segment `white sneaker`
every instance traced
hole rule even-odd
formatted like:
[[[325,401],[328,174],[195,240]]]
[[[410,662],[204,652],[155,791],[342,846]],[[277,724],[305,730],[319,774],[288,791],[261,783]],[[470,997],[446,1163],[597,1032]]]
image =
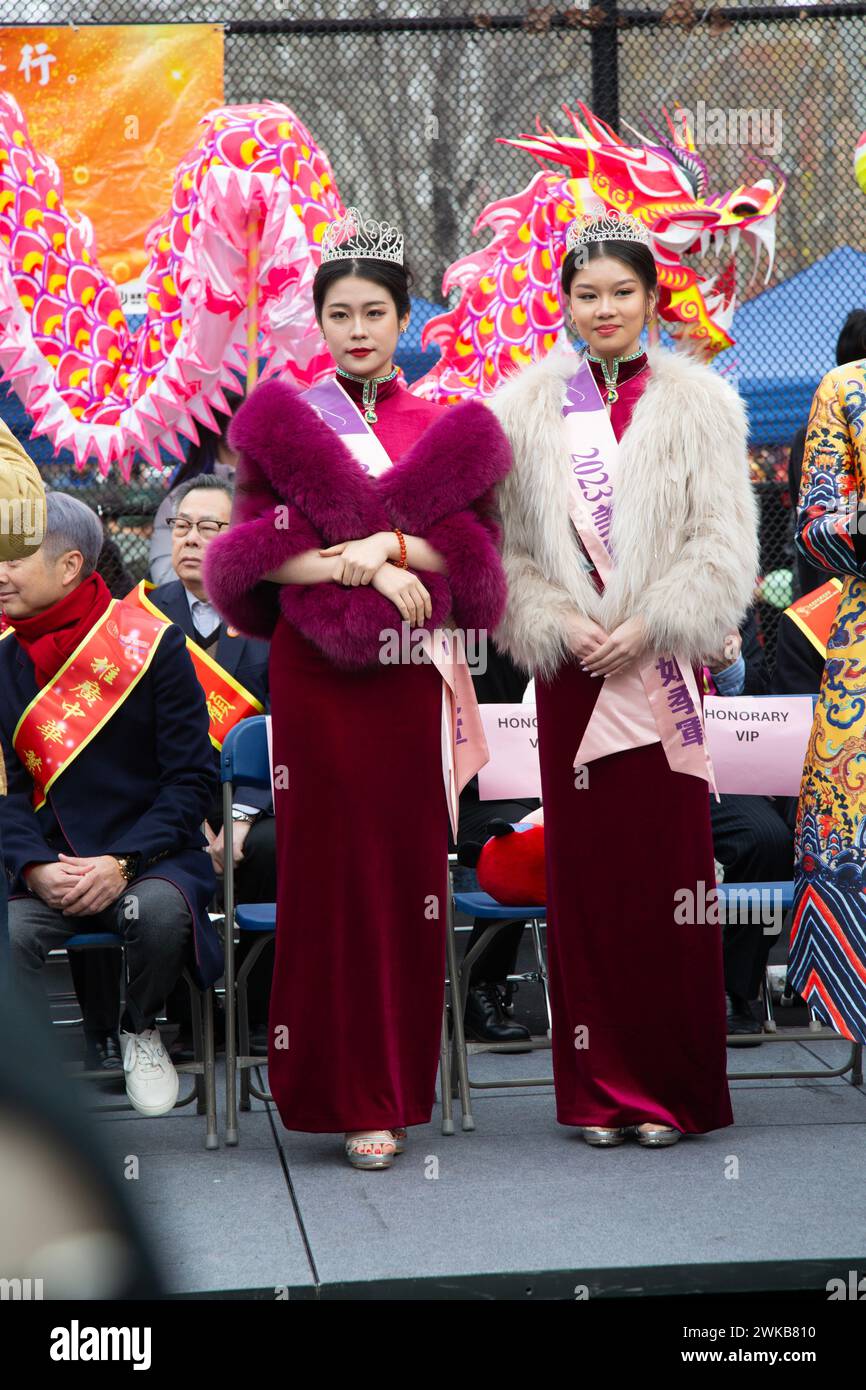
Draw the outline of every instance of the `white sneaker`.
[[[120,1035],[127,1096],[133,1107],[142,1115],[153,1117],[168,1113],[175,1105],[179,1089],[179,1078],[174,1066],[161,1040],[159,1030],[155,1028],[137,1034],[121,1031]]]

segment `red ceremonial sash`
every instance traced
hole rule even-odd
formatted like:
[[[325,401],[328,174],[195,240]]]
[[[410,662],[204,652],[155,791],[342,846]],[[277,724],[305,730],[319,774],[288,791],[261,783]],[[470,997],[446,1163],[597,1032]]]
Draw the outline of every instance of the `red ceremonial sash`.
[[[209,716],[209,733],[212,744],[217,750],[221,750],[223,741],[230,730],[247,717],[265,712],[263,705],[190,637],[186,637],[186,645],[193,662],[197,678],[204,692]],[[173,621],[149,599],[148,594],[155,586],[148,581],[144,580],[125,598],[124,603],[138,606],[165,625]]]
[[[36,811],[44,805],[51,786],[121,706],[148,669],[165,629],[149,616],[114,599],[46,687],[39,691],[21,716],[13,736],[14,750],[34,781],[33,804]]]
[[[822,656],[826,656],[827,645],[836,615],[842,584],[837,578],[833,578],[826,584],[803,596],[785,610],[786,613]]]

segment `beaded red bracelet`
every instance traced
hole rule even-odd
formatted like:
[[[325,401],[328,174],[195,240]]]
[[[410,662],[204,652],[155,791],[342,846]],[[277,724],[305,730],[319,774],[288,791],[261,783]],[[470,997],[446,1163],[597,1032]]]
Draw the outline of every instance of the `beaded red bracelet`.
[[[407,548],[403,533],[398,529],[394,527],[394,532],[397,536],[400,544],[400,556],[399,561],[395,562],[400,567],[407,569]]]

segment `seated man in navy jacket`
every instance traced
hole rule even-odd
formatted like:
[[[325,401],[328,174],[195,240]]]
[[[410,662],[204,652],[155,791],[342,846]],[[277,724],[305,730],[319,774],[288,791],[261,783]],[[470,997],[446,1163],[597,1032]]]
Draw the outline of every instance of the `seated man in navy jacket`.
[[[47,498],[47,523],[42,549],[30,557],[0,563],[0,604],[11,626],[0,642],[0,736],[10,792],[0,803],[0,841],[10,889],[9,928],[13,970],[39,996],[38,977],[49,951],[82,931],[113,930],[125,938],[128,981],[121,1033],[126,1090],[139,1113],[159,1116],[174,1107],[179,1081],[156,1028],[156,1016],[188,960],[202,986],[214,982],[222,970],[222,948],[207,914],[216,883],[201,827],[215,789],[206,703],[180,630],[112,597],[95,569],[103,540],[101,523],[84,504],[57,492]]]
[[[129,599],[177,625],[194,645],[189,648],[209,708],[214,764],[218,769],[220,747],[229,722],[268,709],[268,643],[243,636],[223,622],[208,601],[202,578],[202,563],[207,544],[229,524],[232,504],[232,484],[214,474],[199,474],[189,479],[172,493],[172,568],[180,578],[152,588],[142,583]],[[233,811],[233,842],[237,901],[275,901],[276,891],[275,828],[270,790],[246,788],[236,795]],[[111,1065],[114,1050],[111,1019],[116,1018],[118,982],[115,953],[88,952],[73,962],[73,975],[90,1043],[88,1065]],[[274,946],[267,945],[251,973],[248,986],[252,1050],[267,1055],[266,1032]],[[176,1062],[191,1056],[189,994],[181,982],[167,1001],[167,1016],[181,1028],[169,1051]],[[214,868],[221,875],[223,868],[222,798],[218,785],[207,809],[206,832]],[[246,937],[242,939],[238,963],[244,959]],[[221,1014],[216,1018],[219,1039]]]
[[[173,493],[172,540],[172,567],[180,579],[160,585],[149,591],[149,601],[174,622],[267,712],[269,708],[268,677],[269,643],[244,636],[226,624],[208,601],[202,577],[202,564],[206,545],[230,523],[233,495],[232,483],[217,474],[199,474],[187,480]],[[272,799],[269,789],[237,788],[233,809],[232,843],[235,868],[236,902],[273,902],[276,898],[276,846]],[[252,1053],[267,1056],[267,1031],[270,985],[273,967],[273,943],[267,944],[250,975],[248,985]],[[219,792],[208,809],[206,830],[215,870],[222,875],[224,844],[222,801]],[[187,1031],[188,995],[178,989],[169,1006],[182,1028],[172,1055],[185,1058],[191,1046]],[[241,966],[250,938],[242,936],[236,959]],[[221,743],[219,723],[212,718],[212,738]]]

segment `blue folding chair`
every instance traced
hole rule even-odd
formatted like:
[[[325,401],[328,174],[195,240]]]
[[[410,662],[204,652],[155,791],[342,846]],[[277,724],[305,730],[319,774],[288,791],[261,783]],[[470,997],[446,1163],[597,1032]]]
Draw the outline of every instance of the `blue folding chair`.
[[[263,1091],[250,1081],[249,1070],[263,1065],[264,1059],[250,1055],[247,977],[265,946],[274,936],[276,924],[276,903],[235,904],[232,810],[234,787],[238,785],[270,789],[271,779],[265,716],[251,716],[230,730],[222,745],[220,764],[223,793],[224,857],[223,883],[225,922],[225,985],[226,1145],[238,1144],[237,1079],[241,1077],[241,1109],[249,1109],[250,1094],[265,1101],[274,1100],[269,1091]],[[236,976],[234,933],[235,927],[241,932],[255,933],[257,938]]]
[[[451,983],[453,1042],[451,1095],[455,1086],[461,1102],[462,1126],[464,1131],[474,1130],[475,1124],[471,1103],[471,1088],[491,1089],[548,1086],[552,1083],[550,1077],[477,1082],[472,1080],[468,1067],[468,1053],[493,1052],[522,1052],[528,1050],[550,1050],[551,1014],[547,970],[539,927],[546,921],[546,907],[541,905],[504,905],[483,892],[454,892],[449,878],[447,938],[448,968]],[[531,928],[536,958],[536,970],[525,975],[509,976],[509,980],[529,980],[539,983],[543,989],[548,1022],[547,1037],[534,1037],[527,1043],[467,1043],[464,1025],[464,1013],[473,963],[499,931],[513,921],[521,921]],[[455,909],[471,917],[496,923],[485,929],[477,943],[466,953],[462,963],[458,964],[454,920]],[[456,854],[449,857],[449,875],[457,861]]]

